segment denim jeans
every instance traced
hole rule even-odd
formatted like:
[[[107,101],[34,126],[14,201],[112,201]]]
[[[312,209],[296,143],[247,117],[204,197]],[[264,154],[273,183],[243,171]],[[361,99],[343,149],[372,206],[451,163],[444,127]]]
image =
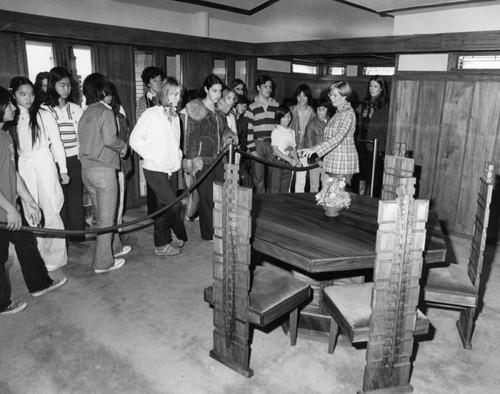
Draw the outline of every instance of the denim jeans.
[[[265,193],[266,189],[270,189],[270,186],[273,168],[253,160],[252,163],[253,181],[256,193]],[[257,157],[272,162],[274,158],[270,137],[269,140],[256,140],[255,143],[256,149],[255,153]]]
[[[82,179],[91,199],[96,217],[97,224],[97,228],[101,228],[115,225],[117,212],[118,198],[117,170],[105,167],[91,167],[82,170]],[[116,232],[107,232],[109,233],[98,234],[96,238],[96,244],[92,266],[93,269],[108,269],[114,265],[114,253],[121,251],[123,248],[120,238]]]
[[[161,214],[155,216],[154,221],[154,243],[155,247],[162,247],[170,243],[172,240],[171,230],[173,230],[177,238],[183,241],[187,241],[187,235],[184,224],[184,219],[181,215],[182,207],[180,203],[177,203]],[[176,193],[177,187],[177,172],[170,176],[165,172],[150,171],[144,168],[144,173],[147,183],[154,192],[158,203],[158,210],[172,203],[177,197]]]

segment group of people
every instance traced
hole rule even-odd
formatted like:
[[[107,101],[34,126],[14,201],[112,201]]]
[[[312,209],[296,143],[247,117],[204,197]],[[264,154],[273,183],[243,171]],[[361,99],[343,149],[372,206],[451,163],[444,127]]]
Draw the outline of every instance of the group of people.
[[[2,230],[0,249],[0,313],[14,313],[26,305],[10,301],[10,287],[5,270],[9,241],[14,244],[28,288],[35,295],[61,287],[67,280],[52,281],[46,273],[66,265],[68,246],[87,247],[85,236],[81,234],[66,237],[17,232],[21,223],[55,229],[83,230],[84,226],[82,195],[84,185],[92,202],[97,228],[110,227],[121,222],[126,175],[130,170],[131,149],[140,156],[148,190],[148,214],[172,206],[154,217],[154,252],[158,257],[179,255],[187,240],[182,203],[176,202],[181,171],[193,181],[203,178],[197,189],[200,199],[198,215],[201,238],[207,241],[213,240],[213,181],[223,181],[223,161],[213,165],[227,144],[232,144],[262,159],[295,167],[307,166],[313,158],[322,165],[307,172],[311,192],[319,191],[322,176],[342,175],[348,180],[360,170],[355,138],[357,123],[360,137],[369,138],[376,115],[388,104],[386,85],[374,79],[369,82],[370,97],[362,107],[358,121],[349,100],[352,92],[348,82],[333,83],[327,97],[320,97],[314,110],[311,89],[306,85],[299,85],[295,93],[296,104],[290,108],[279,104],[272,98],[273,80],[262,74],[255,82],[257,94],[252,103],[248,98],[245,83],[237,79],[228,87],[214,74],[205,77],[201,94],[192,94],[180,111],[183,87],[175,78],[168,77],[157,67],[147,67],[141,75],[147,90],[137,101],[136,124],[131,132],[115,86],[107,77],[98,73],[90,74],[83,82],[83,93],[87,102],[84,111],[73,99],[74,82],[70,73],[62,67],[55,67],[47,73],[39,74],[35,84],[23,76],[11,79],[10,91],[0,88],[0,104],[2,164],[0,176],[0,221],[7,222],[7,230]],[[293,176],[295,192],[305,192],[306,171],[292,173],[289,168],[267,166],[257,161],[240,156],[241,166],[241,184],[254,188],[256,192],[289,193]],[[120,269],[132,247],[123,244],[117,230],[97,234],[92,266],[96,274]],[[336,108],[335,114],[329,118],[331,105]],[[16,205],[19,194],[22,207]],[[386,97],[381,102],[374,95]]]

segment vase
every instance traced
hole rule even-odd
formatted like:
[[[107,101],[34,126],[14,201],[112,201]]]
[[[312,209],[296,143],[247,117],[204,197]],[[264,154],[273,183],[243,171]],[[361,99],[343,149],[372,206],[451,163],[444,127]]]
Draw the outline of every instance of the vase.
[[[343,208],[339,207],[323,206],[323,207],[325,211],[325,216],[330,217],[334,217],[338,216],[340,211]]]

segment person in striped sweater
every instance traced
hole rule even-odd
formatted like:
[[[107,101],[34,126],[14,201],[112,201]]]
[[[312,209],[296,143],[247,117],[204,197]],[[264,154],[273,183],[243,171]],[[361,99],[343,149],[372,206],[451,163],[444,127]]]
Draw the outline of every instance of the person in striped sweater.
[[[279,105],[271,96],[273,86],[273,82],[269,76],[265,75],[261,75],[255,82],[255,86],[258,93],[253,102],[249,106],[245,115],[248,119],[247,147],[250,152],[259,158],[270,161],[274,159],[271,143],[271,134],[275,126],[275,114]],[[253,160],[252,164],[253,180],[256,193],[264,193],[270,186],[272,168],[268,167],[261,163]]]
[[[58,125],[61,140],[63,144],[66,156],[66,160],[70,182],[62,187],[64,195],[64,204],[61,210],[60,214],[66,229],[71,230],[84,230],[83,187],[81,172],[81,165],[78,155],[78,140],[77,136],[78,124],[82,114],[82,110],[79,105],[75,104],[72,92],[72,87],[75,83],[70,73],[64,67],[54,67],[49,71],[46,96],[42,107],[52,113]],[[73,235],[67,237],[69,244],[78,247],[85,247],[85,234]]]

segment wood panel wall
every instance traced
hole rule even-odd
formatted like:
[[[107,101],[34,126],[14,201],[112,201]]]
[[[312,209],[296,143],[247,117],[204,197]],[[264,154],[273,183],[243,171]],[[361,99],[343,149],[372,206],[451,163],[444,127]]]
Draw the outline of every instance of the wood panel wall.
[[[477,74],[460,74],[459,76],[448,73],[418,73],[395,77],[393,83],[393,93],[387,150],[397,141],[406,142],[415,159],[418,179],[418,198],[431,199],[431,208],[437,211],[440,219],[451,234],[471,235],[477,198],[479,179],[482,175],[485,162],[494,162],[497,179],[492,206],[488,236],[489,241],[500,242],[499,234],[500,198],[498,191],[500,184],[500,82],[496,77],[489,79]]]

